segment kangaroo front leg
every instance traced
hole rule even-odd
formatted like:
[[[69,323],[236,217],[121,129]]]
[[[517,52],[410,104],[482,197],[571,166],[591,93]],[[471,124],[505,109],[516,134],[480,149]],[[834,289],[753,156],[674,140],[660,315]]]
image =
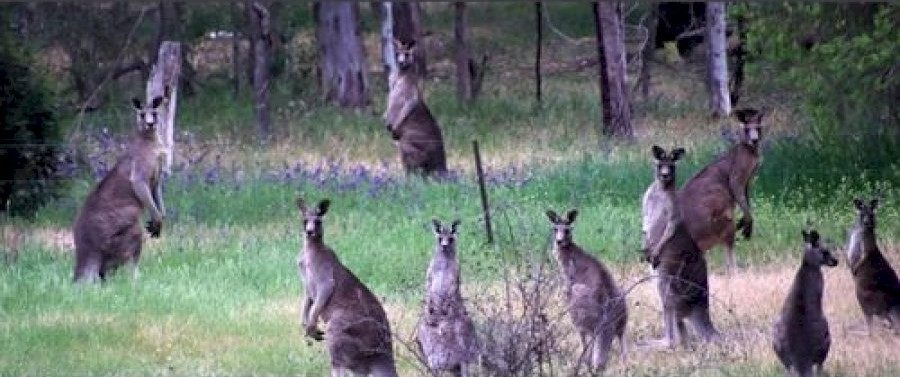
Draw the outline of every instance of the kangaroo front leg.
[[[317,323],[321,312],[327,304],[334,290],[334,283],[333,279],[327,279],[317,284],[315,294],[312,305],[308,312],[307,321],[305,327],[306,335],[318,340],[322,340],[322,331],[317,328]]]
[[[742,235],[748,239],[752,236],[753,228],[753,219],[748,192],[748,184],[741,184],[740,182],[736,182],[733,177],[730,183],[732,192],[737,201],[737,203],[742,212],[742,216],[737,225],[737,228],[742,230]]]
[[[151,237],[158,237],[160,233],[162,225],[163,215],[153,198],[153,195],[149,186],[149,177],[146,176],[135,171],[134,166],[130,178],[131,185],[135,194],[144,207],[150,210],[151,217],[151,221],[147,228],[151,235]]]

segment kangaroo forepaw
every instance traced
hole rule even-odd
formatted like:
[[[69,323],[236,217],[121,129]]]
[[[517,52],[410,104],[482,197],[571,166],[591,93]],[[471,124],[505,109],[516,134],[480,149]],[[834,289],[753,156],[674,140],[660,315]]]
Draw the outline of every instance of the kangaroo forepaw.
[[[146,223],[146,229],[152,238],[157,238],[160,236],[162,227],[162,221],[151,220]]]
[[[747,239],[751,238],[753,230],[753,220],[746,217],[742,217],[739,221],[737,225],[737,229],[741,230],[744,238]]]
[[[306,336],[307,336],[317,341],[322,341],[324,338],[324,332],[314,326],[309,326],[305,328]]]

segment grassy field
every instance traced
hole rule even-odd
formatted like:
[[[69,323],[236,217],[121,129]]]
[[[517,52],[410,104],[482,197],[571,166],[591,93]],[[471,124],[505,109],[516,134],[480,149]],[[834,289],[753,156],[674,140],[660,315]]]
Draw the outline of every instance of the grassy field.
[[[610,266],[621,286],[633,285],[649,273],[638,261],[640,197],[652,178],[650,145],[687,147],[687,158],[678,168],[681,183],[724,149],[735,122],[706,118],[704,90],[690,62],[658,69],[653,98],[635,100],[636,143],[614,144],[597,135],[598,102],[594,68],[548,75],[543,109],[534,108],[526,63],[514,64],[530,42],[510,34],[502,42],[485,42],[498,29],[516,26],[507,22],[492,23],[510,4],[500,4],[472,14],[477,46],[499,49],[496,66],[489,73],[484,97],[469,107],[455,101],[451,80],[438,78],[426,86],[428,102],[444,129],[453,180],[440,184],[405,178],[378,116],[385,100],[376,94],[371,110],[347,112],[294,101],[288,94],[276,97],[276,139],[265,146],[253,141],[251,105],[244,98],[234,103],[225,89],[184,100],[180,114],[179,159],[165,192],[168,220],[161,239],[147,239],[137,280],[122,274],[99,286],[72,286],[73,260],[70,227],[76,211],[95,182],[88,173],[71,183],[70,194],[41,209],[34,219],[10,219],[2,226],[4,246],[18,245],[15,261],[10,251],[0,269],[0,376],[201,375],[326,375],[329,367],[323,345],[302,340],[298,323],[300,285],[295,261],[302,242],[294,199],[301,194],[309,201],[329,197],[333,203],[325,222],[326,239],[347,266],[381,297],[399,339],[410,339],[420,307],[425,270],[435,244],[429,226],[431,217],[462,219],[459,253],[469,308],[498,306],[486,292],[502,291],[503,276],[526,263],[548,259],[550,229],[544,210],[580,209],[574,239]],[[825,369],[833,376],[879,376],[900,374],[900,339],[883,329],[871,338],[858,332],[863,323],[842,249],[855,216],[851,198],[880,191],[885,199],[878,214],[880,245],[895,267],[900,265],[900,170],[894,151],[825,147],[809,136],[812,127],[790,102],[775,104],[767,124],[763,164],[752,190],[756,225],[753,239],[739,241],[736,252],[740,267],[734,275],[725,274],[721,249],[710,253],[714,322],[725,335],[723,343],[670,351],[651,349],[646,342],[661,335],[661,316],[654,284],[639,283],[629,295],[628,358],[611,364],[610,375],[782,375],[770,345],[770,329],[798,264],[801,247],[800,229],[807,223],[817,228],[841,259],[841,265],[826,272],[826,308],[834,343]],[[479,140],[486,165],[497,243],[486,246],[471,151],[472,139]],[[584,25],[576,8],[554,6],[550,7],[562,28],[576,37],[589,36],[593,24]],[[89,135],[106,126],[121,132],[127,111],[111,111],[89,116],[82,130]],[[548,64],[563,63],[591,50],[591,45],[573,46],[551,36]],[[421,374],[409,352],[398,342],[395,346],[403,376]],[[764,89],[750,96],[752,104],[769,104]],[[432,13],[438,30],[451,30],[439,13]],[[487,322],[485,312],[472,309],[478,327]],[[211,150],[202,162],[190,165],[185,160]],[[87,137],[86,149],[99,150],[98,143]],[[99,154],[111,162],[116,149]],[[572,362],[561,352],[556,365]],[[568,327],[568,319],[554,317],[560,327]]]

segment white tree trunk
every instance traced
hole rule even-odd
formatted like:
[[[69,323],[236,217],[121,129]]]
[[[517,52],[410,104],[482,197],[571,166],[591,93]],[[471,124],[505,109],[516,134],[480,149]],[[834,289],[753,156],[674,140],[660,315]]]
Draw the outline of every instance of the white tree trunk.
[[[167,175],[171,173],[171,169],[174,153],[174,133],[177,104],[179,81],[181,73],[181,47],[179,42],[163,41],[160,45],[158,53],[157,62],[153,67],[146,89],[146,103],[150,103],[153,98],[168,96],[168,100],[164,101],[160,110],[162,122],[156,128],[165,150],[165,157],[163,170]]]
[[[368,70],[360,27],[359,3],[347,1],[323,1],[315,3],[316,35],[319,53],[319,75],[325,101],[346,108],[356,108],[368,106],[370,102],[368,91]]]
[[[392,3],[388,1],[383,1],[381,4],[381,31],[382,53],[382,58],[385,71],[385,77],[390,77],[390,74],[396,70],[396,59],[393,41],[394,37],[393,24]]]
[[[731,111],[731,106],[728,85],[727,50],[725,2],[709,2],[706,7],[706,38],[708,50],[707,59],[708,76],[707,80],[710,97],[710,107],[714,117],[727,117]]]
[[[631,122],[630,105],[627,86],[626,63],[622,14],[621,4],[617,3],[601,1],[596,3],[594,10],[596,19],[596,26],[598,50],[598,57],[600,61],[600,79],[601,101],[603,113],[603,121],[602,130],[605,135],[610,135],[621,139],[630,140],[634,137]]]

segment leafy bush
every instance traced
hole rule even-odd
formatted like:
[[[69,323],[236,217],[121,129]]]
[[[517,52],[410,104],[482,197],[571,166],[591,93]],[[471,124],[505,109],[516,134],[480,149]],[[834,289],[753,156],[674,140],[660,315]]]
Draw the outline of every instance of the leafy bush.
[[[749,77],[770,86],[771,94],[782,98],[784,93],[795,93],[802,112],[810,124],[807,134],[776,147],[776,154],[789,155],[784,160],[803,161],[818,173],[813,177],[836,184],[848,177],[864,177],[869,181],[896,179],[897,169],[896,161],[900,160],[900,111],[896,105],[900,90],[900,31],[894,24],[900,16],[900,6],[893,4],[846,4],[785,3],[734,6],[732,11],[744,15],[748,21],[747,43],[754,60],[748,67]]]
[[[53,179],[57,164],[60,135],[56,112],[52,105],[51,95],[41,77],[34,71],[31,56],[10,37],[0,30],[0,168],[0,212],[6,211],[14,215],[30,215],[47,199],[55,195],[59,182]]]

